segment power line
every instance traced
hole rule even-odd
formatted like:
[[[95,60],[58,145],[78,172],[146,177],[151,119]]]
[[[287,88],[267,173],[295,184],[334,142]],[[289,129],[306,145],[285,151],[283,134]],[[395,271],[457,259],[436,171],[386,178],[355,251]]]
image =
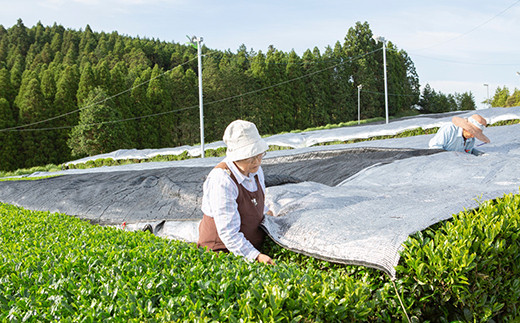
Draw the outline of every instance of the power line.
[[[359,59],[365,56],[367,56],[383,49],[379,48],[377,49],[347,60],[343,62],[333,65],[323,69],[316,71],[285,81],[269,86],[256,90],[251,91],[238,95],[218,100],[210,102],[206,105],[227,101],[258,92],[262,91],[276,87],[301,79],[323,72],[323,71],[335,68],[343,64],[348,63],[354,60]]]
[[[438,46],[452,41],[460,38],[468,34],[485,25],[499,16],[513,7],[519,3],[520,3],[520,0],[518,0],[506,8],[501,11],[482,23],[467,31],[459,35],[445,41],[435,44],[431,46],[419,49],[414,50],[416,51],[420,51]]]
[[[414,56],[421,57],[434,60],[442,61],[450,63],[461,64],[469,65],[482,66],[518,66],[519,64],[518,62],[514,63],[481,63],[471,62],[459,61],[441,58],[432,57],[423,55],[414,54]]]
[[[388,93],[389,96],[400,97],[415,97],[418,95],[410,94],[402,94]],[[384,92],[373,91],[367,90],[360,90],[360,92],[375,94],[380,95],[384,95]]]
[[[231,100],[263,91],[286,84],[308,77],[353,61],[372,54],[383,49],[379,48],[377,49],[345,60],[337,64],[291,79],[269,86],[237,95],[205,103],[206,106],[222,102]],[[191,109],[198,108],[198,106],[194,106],[186,107],[159,113],[136,117],[88,124],[84,124],[87,126],[110,124],[158,116],[172,113]],[[73,128],[75,126],[68,126],[45,128],[19,129],[30,125],[1,129],[0,132],[5,131],[41,131],[65,129]],[[130,89],[117,94],[113,96],[74,111],[74,113],[91,106],[102,103],[112,98],[132,90]],[[53,118],[33,123],[31,125],[38,124],[55,119],[62,116],[58,116]],[[157,78],[172,70],[171,69],[156,77]],[[151,81],[151,79],[138,85],[139,86]],[[191,60],[187,62],[179,66],[189,63]],[[70,112],[65,115],[71,114]]]
[[[96,123],[85,124],[84,126],[91,126],[100,125],[111,124],[128,121],[143,119],[145,118],[158,116],[191,109],[198,108],[198,105],[192,106],[178,109],[169,111],[162,112],[148,115],[136,117],[121,119],[109,121],[105,121]],[[19,129],[13,131],[27,132],[28,131],[42,131],[51,130],[70,129],[76,126],[61,126],[63,127],[41,128]]]
[[[124,94],[129,92],[162,76],[176,68],[187,64],[198,58],[196,57],[186,62],[176,66],[158,75],[128,89],[94,103],[85,106],[72,111],[43,120],[38,121],[28,124],[12,127],[8,128],[0,129],[0,132],[10,131],[43,123],[54,120],[73,114],[90,107],[100,104]],[[60,129],[59,127],[55,129]]]
[[[303,61],[303,58],[301,58],[302,62],[270,62],[266,60],[264,63],[267,65],[291,65],[289,64],[298,65],[310,65],[327,63],[334,62],[340,62],[343,60],[340,58],[334,58],[324,59],[309,61]],[[225,60],[229,62],[233,61],[237,61],[239,60],[235,57],[225,57],[225,54],[214,52],[220,54],[219,56],[214,58],[220,61]],[[251,61],[248,62],[251,63]]]

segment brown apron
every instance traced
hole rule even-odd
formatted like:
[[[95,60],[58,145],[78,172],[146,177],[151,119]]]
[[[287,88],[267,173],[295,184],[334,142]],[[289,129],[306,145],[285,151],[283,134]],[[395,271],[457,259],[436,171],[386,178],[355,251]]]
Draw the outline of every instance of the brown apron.
[[[257,185],[257,191],[253,192],[248,191],[246,188],[239,184],[233,173],[229,169],[225,163],[221,162],[214,168],[219,168],[227,170],[231,178],[238,187],[239,193],[236,200],[241,221],[240,230],[244,235],[246,239],[252,243],[255,248],[259,249],[263,242],[265,237],[265,232],[259,227],[264,217],[264,193],[259,182],[258,175],[254,175]],[[199,226],[199,237],[197,246],[201,247],[205,246],[212,250],[228,251],[226,247],[218,235],[214,219],[205,214]]]

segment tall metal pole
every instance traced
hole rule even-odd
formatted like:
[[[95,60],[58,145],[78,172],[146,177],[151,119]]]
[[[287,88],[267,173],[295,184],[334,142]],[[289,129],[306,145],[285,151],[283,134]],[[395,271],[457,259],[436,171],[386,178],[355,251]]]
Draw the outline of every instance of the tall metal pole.
[[[384,37],[380,36],[375,36],[375,34],[372,38],[377,42],[382,42],[383,44],[383,54],[384,74],[384,79],[385,99],[385,110],[386,124],[390,123],[389,122],[388,107],[388,94],[387,79],[386,48],[386,40]]]
[[[383,37],[382,39],[383,45],[383,50],[384,70],[384,79],[385,99],[385,108],[386,124],[390,123],[389,122],[388,105],[388,98],[387,79],[387,73],[386,54],[386,41]]]
[[[487,103],[489,109],[490,106],[489,91],[489,86],[488,84],[484,84],[482,85],[486,86],[487,90]]]
[[[360,92],[362,88],[362,85],[361,84],[357,86],[358,90],[358,126],[360,123]]]
[[[197,42],[198,64],[198,72],[199,94],[199,102],[200,122],[200,126],[201,148],[201,158],[205,158],[204,139],[204,128],[203,105],[203,101],[202,78],[202,74],[201,51],[201,43],[204,39],[201,37],[192,36],[192,42]]]

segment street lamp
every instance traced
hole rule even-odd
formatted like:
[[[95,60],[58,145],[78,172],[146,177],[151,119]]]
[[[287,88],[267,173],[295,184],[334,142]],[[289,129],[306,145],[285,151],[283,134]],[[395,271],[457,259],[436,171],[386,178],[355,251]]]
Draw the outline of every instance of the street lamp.
[[[200,126],[201,148],[201,158],[204,158],[204,131],[203,108],[203,103],[202,80],[202,75],[201,52],[201,42],[204,41],[202,37],[193,36],[191,39],[191,44],[197,44],[198,62],[198,70],[199,92],[199,102],[200,122]]]
[[[383,54],[384,74],[384,78],[385,98],[385,108],[386,124],[390,123],[389,122],[388,109],[388,99],[387,80],[386,59],[386,40],[384,37],[380,36],[375,36],[375,34],[372,38],[377,42],[382,42],[383,46]]]
[[[363,86],[362,84],[361,84],[357,86],[358,90],[358,126],[360,123],[360,92]]]
[[[487,97],[488,109],[490,106],[489,91],[489,85],[487,84],[482,84],[487,87]]]

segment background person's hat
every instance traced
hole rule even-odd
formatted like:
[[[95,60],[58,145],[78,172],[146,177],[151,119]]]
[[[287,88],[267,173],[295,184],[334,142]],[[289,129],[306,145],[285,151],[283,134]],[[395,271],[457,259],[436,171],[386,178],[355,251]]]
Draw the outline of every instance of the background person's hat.
[[[223,139],[227,147],[226,156],[231,161],[243,160],[260,154],[268,150],[268,145],[260,136],[255,124],[244,120],[235,120],[228,125],[224,133]]]
[[[478,139],[483,142],[490,143],[490,139],[483,134],[483,130],[487,125],[486,119],[481,116],[477,114],[473,114],[470,118],[453,117],[452,120],[453,124],[464,129],[469,132]]]

